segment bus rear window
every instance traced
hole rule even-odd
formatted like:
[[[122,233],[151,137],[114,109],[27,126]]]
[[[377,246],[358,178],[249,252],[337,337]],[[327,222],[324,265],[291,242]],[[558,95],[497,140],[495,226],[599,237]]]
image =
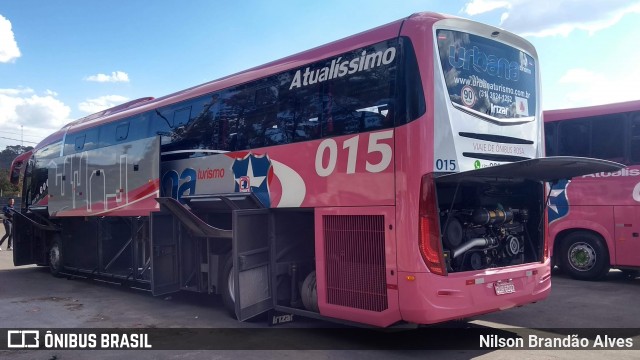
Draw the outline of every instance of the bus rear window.
[[[440,61],[445,78],[448,94],[454,106],[483,116],[498,121],[534,116],[536,112],[536,64],[531,56],[515,48],[503,43],[476,35],[457,31],[441,29],[437,31],[437,39]]]

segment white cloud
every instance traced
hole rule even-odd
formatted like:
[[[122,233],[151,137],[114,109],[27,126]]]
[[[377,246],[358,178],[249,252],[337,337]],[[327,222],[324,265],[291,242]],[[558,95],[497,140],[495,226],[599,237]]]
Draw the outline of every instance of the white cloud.
[[[514,0],[471,0],[463,7],[463,12],[471,16],[488,12],[499,9],[504,9],[501,19],[501,27],[524,36],[537,36],[541,37],[559,35],[566,36],[573,31],[578,30],[586,31],[591,34],[614,25],[625,15],[631,13],[640,13],[640,0],[564,0],[542,1]]]
[[[30,88],[19,88],[17,89],[0,89],[0,95],[4,95],[15,96],[26,94],[33,94],[34,90]]]
[[[32,89],[24,89],[0,89],[0,127],[5,130],[14,130],[14,132],[22,131],[27,136],[23,140],[34,141],[39,141],[68,122],[71,109],[62,102],[50,95],[41,96],[36,94]],[[34,145],[29,143],[25,143],[25,145]]]
[[[12,62],[16,59],[22,55],[15,40],[11,22],[7,19],[0,15],[0,62],[3,63]]]
[[[545,105],[545,109],[568,108],[597,105],[611,103],[635,100],[638,99],[636,86],[640,81],[640,70],[632,70],[623,72],[611,73],[605,74],[581,68],[573,68],[564,73],[560,78],[555,86],[554,90],[563,95],[556,97],[552,97],[550,103]]]
[[[509,1],[503,0],[472,0],[465,5],[462,11],[471,16],[480,14],[494,10],[502,8],[510,8],[511,5]]]
[[[102,73],[85,77],[84,80],[88,81],[99,82],[129,82],[128,74],[122,71],[113,71],[110,76]]]
[[[92,99],[88,99],[78,105],[79,110],[83,111],[83,112],[92,114],[123,103],[129,100],[128,98],[123,96],[117,95],[107,95],[98,98]]]
[[[580,68],[575,68],[573,69],[569,69],[558,81],[559,83],[564,84],[579,84],[583,85],[588,84],[595,82],[599,82],[600,83],[606,81],[606,77],[604,75],[598,74],[588,70]]]

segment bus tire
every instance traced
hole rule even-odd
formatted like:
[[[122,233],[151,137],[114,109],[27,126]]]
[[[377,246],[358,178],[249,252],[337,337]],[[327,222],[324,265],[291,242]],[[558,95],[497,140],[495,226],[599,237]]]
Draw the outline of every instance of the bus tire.
[[[223,269],[222,286],[221,290],[223,303],[225,308],[230,315],[234,318],[236,318],[235,309],[235,294],[233,272],[233,257],[231,252],[226,258],[225,264]]]
[[[63,252],[62,251],[61,240],[59,237],[55,237],[52,242],[48,252],[49,268],[52,275],[56,277],[62,277]]]
[[[579,280],[596,280],[601,278],[608,272],[610,267],[608,251],[603,239],[599,236],[593,233],[584,231],[577,231],[566,236],[562,244],[562,267],[565,272],[573,278]]]

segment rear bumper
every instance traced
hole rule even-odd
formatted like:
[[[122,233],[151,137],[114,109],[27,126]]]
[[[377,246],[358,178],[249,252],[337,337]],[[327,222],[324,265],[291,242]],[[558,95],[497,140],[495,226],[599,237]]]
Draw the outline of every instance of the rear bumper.
[[[422,324],[429,324],[478,315],[506,309],[542,300],[550,294],[551,280],[550,260],[544,263],[535,263],[497,269],[491,269],[475,272],[466,272],[440,276],[428,273],[399,272],[398,282],[399,296],[399,306],[402,319],[408,322]],[[496,282],[509,280],[515,285],[515,292],[501,295],[497,295],[494,286]],[[412,276],[416,279],[411,281],[406,278]]]

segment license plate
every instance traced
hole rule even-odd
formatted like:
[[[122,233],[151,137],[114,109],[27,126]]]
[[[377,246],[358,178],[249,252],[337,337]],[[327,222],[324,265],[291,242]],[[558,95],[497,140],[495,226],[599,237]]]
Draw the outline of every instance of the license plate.
[[[511,293],[515,293],[515,286],[512,281],[499,281],[494,284],[494,288],[496,295],[502,295]]]

